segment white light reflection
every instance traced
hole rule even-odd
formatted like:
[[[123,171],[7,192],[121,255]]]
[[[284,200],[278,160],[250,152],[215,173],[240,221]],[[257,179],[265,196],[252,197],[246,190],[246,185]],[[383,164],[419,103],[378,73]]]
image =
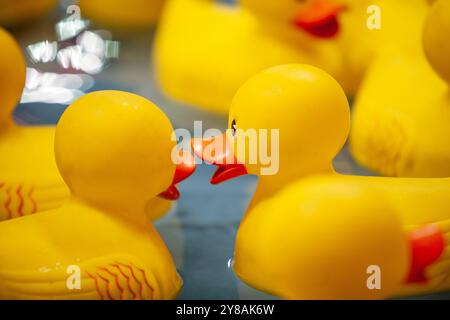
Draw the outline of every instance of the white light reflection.
[[[234,258],[229,258],[228,262],[227,260],[227,265],[228,269],[232,269],[234,266]]]
[[[89,74],[97,74],[101,72],[111,58],[118,58],[119,52],[119,42],[108,40],[105,41],[100,35],[95,32],[89,31],[84,31],[77,39],[77,44],[75,45],[66,47],[60,50],[57,55],[57,61],[60,66],[65,69],[73,68],[73,69],[82,71]]]
[[[55,60],[58,50],[58,45],[56,41],[50,42],[46,40],[41,42],[29,45],[26,49],[28,54],[30,57],[33,63],[39,63],[37,62],[48,63]]]
[[[114,59],[119,58],[120,42],[111,40],[112,36],[108,30],[87,31],[90,24],[88,20],[81,19],[79,6],[69,5],[66,11],[68,16],[60,21],[55,25],[56,41],[51,42],[47,40],[26,46],[28,54],[32,63],[49,63],[54,62],[64,69],[83,72],[83,74],[71,74],[43,73],[33,68],[27,68],[26,84],[21,99],[21,103],[41,102],[47,103],[70,104],[79,97],[94,84],[94,79],[87,74],[94,75],[100,73]]]
[[[26,81],[25,87],[21,99],[20,103],[31,103],[35,102],[50,103],[69,105],[70,104],[84,94],[84,92],[92,87],[94,83],[94,80],[91,76],[83,74],[68,74],[42,73],[32,68],[27,68]]]

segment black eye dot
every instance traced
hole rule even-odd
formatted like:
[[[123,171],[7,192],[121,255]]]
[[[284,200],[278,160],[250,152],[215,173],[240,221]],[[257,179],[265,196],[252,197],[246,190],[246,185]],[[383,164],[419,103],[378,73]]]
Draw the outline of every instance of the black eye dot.
[[[233,118],[231,125],[232,135],[235,136],[236,134],[236,122]]]

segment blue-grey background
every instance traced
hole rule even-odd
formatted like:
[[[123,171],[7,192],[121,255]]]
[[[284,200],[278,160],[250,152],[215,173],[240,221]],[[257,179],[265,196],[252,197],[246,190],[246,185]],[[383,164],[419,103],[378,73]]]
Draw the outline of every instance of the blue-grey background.
[[[180,273],[185,281],[179,299],[271,299],[275,298],[250,288],[238,280],[228,266],[233,255],[234,239],[240,220],[251,197],[257,181],[255,177],[247,176],[216,186],[210,186],[209,180],[215,168],[201,164],[194,175],[180,185],[181,197],[173,211],[156,224],[173,255]],[[163,109],[171,120],[175,128],[193,129],[193,120],[203,120],[203,128],[225,128],[227,121],[226,117],[212,115],[190,106],[175,102],[163,96],[153,78],[153,69],[150,62],[151,47],[154,30],[141,33],[127,34],[113,34],[113,39],[121,41],[120,58],[107,69],[95,77],[96,84],[90,91],[106,89],[118,89],[133,92],[147,97]],[[18,121],[33,125],[55,124],[64,110],[66,106],[53,104],[32,103],[19,105],[15,112],[15,116]],[[19,40],[23,48],[29,44],[45,40],[54,40],[53,25],[58,19],[63,18],[62,6],[46,19],[11,31]],[[338,172],[358,174],[370,174],[353,162],[345,148],[334,162]],[[33,65],[28,59],[27,64],[41,70],[55,71],[55,67],[48,65]],[[427,296],[424,298],[450,298],[450,293]],[[71,1],[63,1],[65,6]],[[235,2],[230,0],[224,2]]]

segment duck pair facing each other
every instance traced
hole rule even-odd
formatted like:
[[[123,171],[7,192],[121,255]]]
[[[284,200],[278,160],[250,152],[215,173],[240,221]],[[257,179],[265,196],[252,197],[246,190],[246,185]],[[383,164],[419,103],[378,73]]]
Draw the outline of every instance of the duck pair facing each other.
[[[431,177],[446,177],[450,176],[450,64],[450,48],[448,37],[450,30],[450,2],[445,0],[434,1],[423,28],[423,36],[422,43],[424,52],[418,55],[406,50],[391,47],[386,49],[376,60],[368,72],[361,89],[356,98],[352,120],[353,126],[350,142],[351,152],[357,161],[373,171],[390,176]]]
[[[253,77],[240,88],[233,100],[229,114],[230,130],[220,138],[194,139],[191,144],[195,153],[206,161],[219,166],[211,182],[218,183],[245,173],[259,175],[258,186],[237,233],[234,270],[247,283],[261,290],[286,298],[377,298],[450,289],[450,202],[450,178],[435,179],[368,177],[339,175],[333,170],[332,161],[346,141],[350,126],[350,115],[348,102],[343,90],[333,78],[319,68],[303,65],[286,65],[268,69]],[[237,143],[249,129],[279,130],[279,171],[273,175],[261,175],[261,169],[265,164],[249,160],[249,146]],[[369,290],[367,286],[367,270],[373,264],[381,269],[381,290]],[[226,147],[214,151],[214,143]],[[208,148],[215,152],[204,153]]]
[[[70,190],[71,196],[60,208],[0,223],[0,297],[10,299],[173,299],[180,289],[182,281],[177,273],[170,254],[146,214],[158,195],[170,198],[178,195],[175,184],[188,177],[196,169],[192,154],[179,153],[177,159],[172,159],[176,145],[172,138],[173,128],[164,113],[149,101],[133,94],[115,91],[98,91],[81,97],[64,112],[57,126],[55,138],[55,157],[60,173]],[[68,270],[78,270],[79,284],[75,289],[67,286]]]
[[[263,69],[280,64],[303,63],[314,65],[326,71],[339,81],[349,95],[355,94],[367,68],[381,47],[389,43],[419,51],[420,28],[427,9],[425,0],[369,0],[278,0],[244,0],[239,2],[239,6],[229,6],[210,0],[170,0],[167,5],[158,27],[154,52],[157,79],[163,91],[170,97],[214,112],[225,114],[236,91],[247,79]],[[381,29],[369,30],[367,26],[368,14],[367,9],[375,4],[381,13]]]

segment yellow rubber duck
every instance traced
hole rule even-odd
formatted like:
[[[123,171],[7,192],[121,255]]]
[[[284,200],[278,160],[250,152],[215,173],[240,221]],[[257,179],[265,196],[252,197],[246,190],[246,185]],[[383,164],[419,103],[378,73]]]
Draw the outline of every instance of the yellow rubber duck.
[[[24,23],[28,22],[37,18],[49,12],[56,5],[56,0],[38,0],[40,1],[32,0],[0,0],[0,26],[5,26],[12,27]]]
[[[235,254],[235,271],[244,281],[262,290],[288,298],[364,298],[444,290],[450,288],[449,250],[450,220],[450,178],[425,179],[347,176],[336,173],[331,162],[347,140],[350,124],[350,111],[346,96],[339,84],[327,73],[315,67],[304,65],[284,65],[265,70],[247,81],[239,90],[233,100],[229,114],[229,130],[221,137],[192,140],[192,146],[195,153],[207,162],[219,166],[211,181],[215,184],[245,174],[256,174],[259,178],[257,189],[238,231]],[[359,268],[371,260],[382,267],[386,292],[372,293],[364,289],[366,282],[359,282],[368,275]],[[266,142],[271,151],[271,161],[260,155]],[[275,173],[263,174],[275,159],[279,159]],[[268,137],[243,143],[268,131]],[[287,184],[299,183],[286,191],[282,191]],[[309,177],[316,180],[307,183]]]
[[[146,29],[156,24],[162,10],[165,0],[87,0],[78,0],[81,10],[81,15],[92,20],[101,25],[116,30],[134,31]]]
[[[56,161],[62,176],[71,190],[71,198],[60,208],[38,214],[0,223],[0,298],[15,299],[171,299],[176,297],[182,283],[169,252],[153,226],[149,223],[145,213],[148,202],[159,195],[167,196],[176,193],[175,183],[190,175],[195,168],[192,155],[187,157],[183,154],[180,162],[174,163],[171,155],[176,147],[171,138],[173,129],[168,119],[160,109],[146,99],[130,93],[115,91],[98,91],[79,98],[63,114],[56,129],[55,148]]]
[[[430,11],[423,30],[423,47],[426,55],[418,55],[396,48],[388,48],[373,64],[356,99],[352,121],[353,125],[350,142],[352,154],[359,163],[376,172],[390,176],[427,177],[450,177],[450,97],[449,93],[450,75],[450,64],[448,60],[450,49],[447,36],[450,32],[450,2],[445,0],[435,2]]]
[[[170,97],[216,113],[226,114],[232,98],[239,86],[252,75],[268,67],[279,64],[300,62],[318,65],[336,77],[342,78],[343,73],[341,52],[338,45],[326,38],[336,36],[339,30],[337,18],[343,8],[332,0],[309,0],[305,2],[291,0],[279,1],[242,1],[241,6],[231,6],[210,0],[171,0],[167,4],[157,30],[153,57],[156,68],[156,77],[163,91]],[[267,17],[267,12],[273,12],[275,17]],[[286,12],[286,18],[279,18]],[[322,41],[315,41],[318,36]]]
[[[54,127],[41,126],[37,127],[26,127],[15,124],[12,118],[12,113],[21,95],[25,81],[25,62],[18,45],[12,37],[4,29],[0,28],[0,45],[2,49],[0,55],[0,196],[0,221],[58,207],[68,198],[68,190],[58,172],[53,154]]]

